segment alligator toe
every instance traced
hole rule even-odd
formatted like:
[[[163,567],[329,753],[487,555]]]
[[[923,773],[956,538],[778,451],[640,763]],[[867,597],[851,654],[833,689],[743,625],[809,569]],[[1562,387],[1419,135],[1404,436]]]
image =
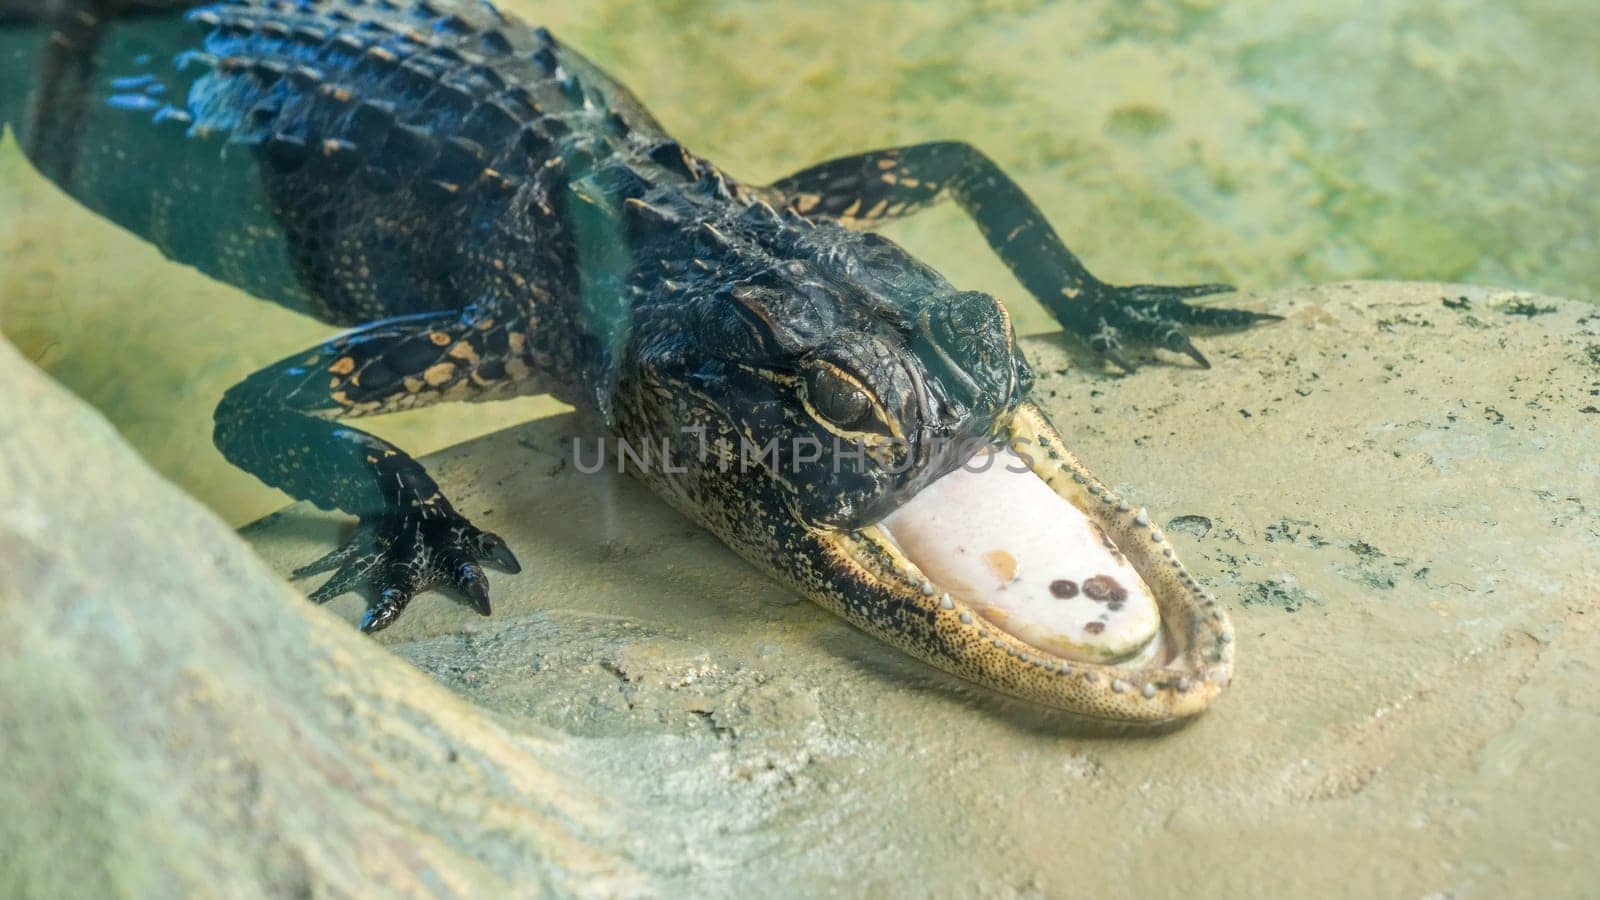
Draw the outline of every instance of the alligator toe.
[[[435,587],[448,587],[459,593],[481,616],[491,613],[489,584],[482,563],[510,573],[520,572],[520,565],[501,537],[480,529],[453,511],[445,513],[404,511],[378,514],[362,518],[348,540],[333,552],[293,572],[296,579],[330,571],[335,573],[307,596],[313,603],[322,603],[352,591],[365,593],[371,599],[359,627],[367,633],[379,631],[396,621],[418,592]]]

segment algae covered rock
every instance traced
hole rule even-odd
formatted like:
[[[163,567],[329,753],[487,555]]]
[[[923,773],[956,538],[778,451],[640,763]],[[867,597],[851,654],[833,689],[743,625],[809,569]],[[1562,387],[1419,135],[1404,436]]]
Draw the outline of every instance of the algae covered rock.
[[[575,775],[568,751],[546,733],[509,733],[402,662],[310,605],[270,572],[218,519],[149,471],[107,425],[0,343],[0,635],[0,894],[7,897],[124,896],[429,896],[635,893],[644,882],[614,850],[620,825],[615,808]]]
[[[516,728],[560,730],[582,745],[590,777],[633,802],[634,859],[671,889],[697,895],[904,894],[909,884],[950,895],[1499,895],[1562,888],[1598,876],[1600,791],[1591,753],[1600,736],[1600,456],[1600,315],[1591,305],[1448,284],[1340,284],[1240,298],[1287,320],[1244,333],[1203,338],[1213,369],[1158,364],[1115,378],[1050,335],[1023,342],[1040,376],[1036,394],[1085,464],[1174,533],[1182,557],[1232,613],[1240,644],[1234,687],[1193,725],[1164,735],[1092,735],[1056,716],[966,685],[873,641],[765,579],[626,477],[577,470],[573,440],[593,463],[593,431],[571,417],[540,421],[447,450],[427,461],[459,508],[512,542],[525,572],[495,578],[496,615],[485,620],[451,598],[424,594],[379,641]],[[280,572],[318,556],[338,535],[342,521],[299,506],[250,530],[247,537]],[[360,602],[337,600],[332,610],[354,622]]]

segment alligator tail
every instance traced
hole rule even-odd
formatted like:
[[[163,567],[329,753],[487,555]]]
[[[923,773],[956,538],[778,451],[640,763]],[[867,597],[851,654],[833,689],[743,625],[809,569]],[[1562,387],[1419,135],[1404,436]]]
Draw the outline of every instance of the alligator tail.
[[[137,44],[166,28],[166,23],[182,23],[184,12],[207,0],[0,0],[0,134],[9,129],[16,135],[26,155],[49,177],[66,187],[70,178],[80,141],[89,125],[94,105],[105,100],[100,70],[105,63],[114,68],[125,67]]]

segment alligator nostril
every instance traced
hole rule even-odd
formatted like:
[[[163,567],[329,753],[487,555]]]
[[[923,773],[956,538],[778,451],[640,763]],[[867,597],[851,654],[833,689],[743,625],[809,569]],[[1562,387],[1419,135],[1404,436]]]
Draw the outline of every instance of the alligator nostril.
[[[992,405],[996,397],[1009,398],[1016,385],[1018,362],[1009,318],[995,298],[976,292],[961,292],[934,300],[920,317],[921,334],[930,346],[930,360],[938,365],[940,380],[956,396],[971,407]]]

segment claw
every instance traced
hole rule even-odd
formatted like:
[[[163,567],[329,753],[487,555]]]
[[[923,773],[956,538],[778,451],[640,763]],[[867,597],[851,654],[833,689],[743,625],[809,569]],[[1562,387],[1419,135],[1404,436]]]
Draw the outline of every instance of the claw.
[[[460,565],[457,569],[453,579],[456,586],[471,600],[474,610],[484,616],[490,616],[491,610],[487,578],[479,564],[468,562]]]
[[[364,580],[367,574],[376,562],[376,558],[348,561],[337,573],[307,596],[310,601],[317,604],[322,604],[353,590]]]
[[[336,575],[307,595],[308,600],[315,604],[321,605],[349,591],[353,586],[352,581]]]
[[[1111,362],[1122,370],[1124,374],[1132,374],[1137,368],[1126,359],[1116,347],[1106,346],[1108,347],[1100,348],[1100,352]]]
[[[512,573],[520,572],[520,564],[502,539],[492,533],[480,531],[460,516],[421,518],[385,513],[364,517],[345,545],[295,572],[297,576],[337,569],[333,576],[309,595],[311,601],[321,604],[343,594],[365,588],[380,592],[361,619],[360,630],[370,633],[384,629],[397,619],[418,592],[438,584],[448,584],[459,590],[478,614],[490,616],[489,583],[480,560]]]
[[[1156,302],[1167,301],[1175,301],[1237,291],[1233,285],[1221,283],[1210,283],[1184,286],[1138,285],[1128,288],[1135,296],[1143,300]]]
[[[1109,360],[1115,367],[1122,368],[1123,375],[1132,375],[1135,366],[1128,361],[1128,357],[1122,356],[1122,344],[1117,339],[1117,332],[1101,321],[1101,329],[1098,334],[1090,338],[1090,349]]]
[[[1068,330],[1077,334],[1124,374],[1131,374],[1136,368],[1123,354],[1124,346],[1138,348],[1156,346],[1187,355],[1200,369],[1211,369],[1210,361],[1184,333],[1184,325],[1243,328],[1255,323],[1280,320],[1280,315],[1243,310],[1192,305],[1189,299],[1235,291],[1232,285],[1218,283],[1173,286],[1151,285],[1115,286],[1100,284],[1086,297],[1078,299],[1075,306],[1046,304]]]
[[[521,570],[521,565],[507,545],[499,536],[489,532],[482,532],[477,541],[477,558],[492,565],[496,568],[511,574],[518,574]]]
[[[1244,310],[1213,307],[1184,307],[1175,314],[1187,324],[1215,327],[1240,327],[1263,321],[1280,321],[1284,317],[1274,314]]]
[[[1205,369],[1211,368],[1211,364],[1188,336],[1179,331],[1172,331],[1166,341],[1166,346],[1171,350],[1184,353],[1197,363],[1200,368]]]
[[[360,546],[356,541],[352,540],[310,563],[296,569],[290,575],[297,579],[337,569],[358,553]]]
[[[1120,343],[1116,329],[1107,324],[1102,319],[1099,331],[1088,339],[1089,346],[1123,370],[1123,374],[1130,374],[1136,369],[1120,352]]]
[[[399,587],[390,587],[383,590],[377,602],[367,609],[359,626],[362,632],[372,634],[387,627],[401,614],[411,597]]]

